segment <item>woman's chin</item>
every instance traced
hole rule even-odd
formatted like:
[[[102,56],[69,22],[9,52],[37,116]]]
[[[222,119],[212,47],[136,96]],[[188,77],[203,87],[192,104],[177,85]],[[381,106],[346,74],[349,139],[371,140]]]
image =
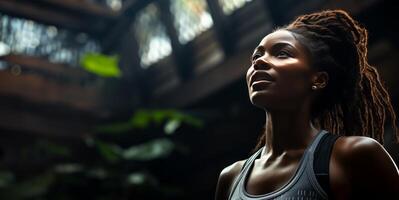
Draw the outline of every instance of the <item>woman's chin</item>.
[[[270,99],[271,101],[271,96],[267,94],[267,91],[258,91],[250,93],[250,99],[251,103],[257,107],[262,108],[266,108],[269,103]]]

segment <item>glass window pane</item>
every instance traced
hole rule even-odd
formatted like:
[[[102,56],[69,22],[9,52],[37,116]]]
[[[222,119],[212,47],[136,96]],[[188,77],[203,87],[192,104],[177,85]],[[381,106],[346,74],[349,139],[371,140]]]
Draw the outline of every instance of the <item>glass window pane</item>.
[[[154,4],[150,4],[145,8],[138,13],[136,20],[134,24],[134,30],[135,34],[139,47],[139,54],[141,62],[141,67],[145,68],[159,60],[171,54],[172,50],[170,38],[167,35],[165,26],[161,23],[160,18],[159,8]]]
[[[9,16],[4,14],[0,14],[0,42],[4,48],[8,49],[10,53],[27,55],[32,56],[43,57],[54,63],[65,63],[74,66],[79,66],[80,57],[87,52],[100,52],[101,50],[99,43],[95,40],[89,38],[89,36],[84,33],[76,33],[50,26],[42,24],[29,20]]]
[[[123,4],[122,0],[106,0],[106,2],[105,2],[107,6],[116,11],[119,11],[122,7],[122,2]]]
[[[174,17],[174,24],[177,30],[178,34],[178,38],[180,43],[184,44],[194,39],[197,35],[211,27],[213,25],[213,21],[210,14],[209,14],[207,5],[205,0],[172,0],[171,3],[171,12]]]
[[[243,6],[247,3],[253,1],[251,0],[218,0],[220,5],[221,5],[223,12],[227,15],[231,14],[234,11],[242,7]]]

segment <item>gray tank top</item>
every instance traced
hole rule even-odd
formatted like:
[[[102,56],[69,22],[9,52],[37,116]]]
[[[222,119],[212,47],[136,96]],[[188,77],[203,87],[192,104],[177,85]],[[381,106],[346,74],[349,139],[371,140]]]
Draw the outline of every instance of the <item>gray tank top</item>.
[[[284,186],[277,190],[266,194],[258,195],[254,195],[247,193],[245,188],[246,182],[249,172],[252,168],[254,162],[260,155],[264,147],[260,149],[250,157],[244,165],[239,175],[236,179],[229,197],[229,200],[271,200],[269,199],[278,200],[317,200],[328,199],[326,192],[323,190],[317,181],[313,168],[314,152],[323,135],[327,134],[327,131],[322,130],[313,140],[309,147],[305,151],[301,159],[297,169],[294,175]]]

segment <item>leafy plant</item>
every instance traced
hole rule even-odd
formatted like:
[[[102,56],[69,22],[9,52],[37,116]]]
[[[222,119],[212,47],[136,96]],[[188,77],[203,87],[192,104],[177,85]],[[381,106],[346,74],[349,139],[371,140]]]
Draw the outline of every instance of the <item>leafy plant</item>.
[[[82,57],[81,62],[80,62],[84,69],[90,72],[103,77],[119,77],[121,76],[121,72],[118,66],[119,58],[118,56],[110,56],[98,53],[87,53]]]
[[[156,125],[160,125],[164,123],[164,132],[167,134],[172,134],[184,123],[191,126],[199,128],[203,127],[203,122],[200,120],[190,115],[174,110],[169,109],[159,110],[151,110],[141,109],[136,112],[128,121],[124,122],[118,122],[110,124],[99,126],[96,128],[96,132],[115,133],[120,133],[129,131],[135,129],[145,129],[149,127],[154,124]]]
[[[125,122],[112,123],[100,126],[95,128],[96,133],[101,133],[115,138],[123,134],[131,134],[138,130],[142,132],[154,128],[165,131],[163,135],[135,145],[127,146],[114,141],[102,139],[99,134],[92,134],[84,138],[83,144],[87,150],[93,152],[91,161],[73,159],[76,155],[71,146],[56,144],[44,139],[36,141],[31,148],[21,152],[31,152],[25,156],[29,158],[32,154],[51,156],[64,159],[63,161],[50,165],[41,172],[21,179],[11,170],[0,171],[0,199],[18,200],[23,199],[87,199],[84,193],[79,195],[69,191],[81,190],[86,192],[90,199],[129,199],[129,191],[140,191],[145,195],[150,194],[155,196],[162,195],[169,199],[183,193],[179,188],[162,184],[154,174],[146,168],[146,164],[155,160],[166,158],[174,152],[184,150],[184,147],[175,143],[170,135],[175,133],[183,123],[198,128],[204,126],[202,121],[190,115],[171,109],[159,110],[149,110],[143,109],[137,111]],[[88,188],[94,188],[94,191],[88,191]]]

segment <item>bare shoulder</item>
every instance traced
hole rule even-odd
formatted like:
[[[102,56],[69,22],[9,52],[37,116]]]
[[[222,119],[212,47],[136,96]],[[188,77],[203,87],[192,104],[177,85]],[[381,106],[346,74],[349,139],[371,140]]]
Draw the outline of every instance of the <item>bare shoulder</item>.
[[[361,136],[348,136],[346,137],[341,137],[337,140],[336,147],[339,153],[341,153],[345,155],[350,156],[357,153],[370,152],[376,151],[382,153],[381,151],[385,151],[381,144],[379,143],[374,139],[369,137]]]
[[[227,200],[233,183],[236,177],[237,177],[241,170],[245,162],[245,160],[241,160],[234,163],[224,168],[220,173],[217,185],[215,199],[218,200]]]
[[[387,165],[395,168],[395,171],[397,171],[397,168],[393,161],[393,160],[389,154],[381,144],[372,138],[363,136],[349,136],[345,137],[340,137],[337,141],[334,147],[333,156],[335,156],[341,161],[345,164],[346,162],[350,162],[352,166],[354,161],[358,162],[361,164],[365,164],[376,161],[381,161],[391,163],[391,165]]]
[[[240,160],[242,161],[238,161],[226,167],[221,171],[220,178],[222,177],[225,178],[230,177],[234,177],[239,174],[245,162],[245,160]]]
[[[399,185],[399,171],[392,158],[382,145],[372,138],[361,136],[350,136],[346,137],[340,137],[334,146],[332,156],[332,167],[331,172],[336,176],[332,178],[333,182],[340,183],[348,188],[351,188],[352,194],[357,196],[362,195],[371,195],[375,196],[382,195],[390,195],[399,196],[399,192],[397,189],[397,185]]]

